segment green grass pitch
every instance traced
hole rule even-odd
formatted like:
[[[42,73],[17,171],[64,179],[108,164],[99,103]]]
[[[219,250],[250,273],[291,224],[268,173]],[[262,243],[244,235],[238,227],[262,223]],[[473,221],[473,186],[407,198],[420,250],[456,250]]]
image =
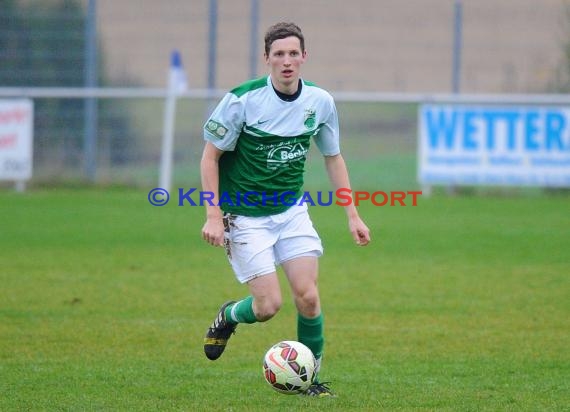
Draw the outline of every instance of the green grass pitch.
[[[266,348],[282,339],[295,339],[295,314],[287,285],[283,282],[284,308],[269,323],[239,326],[223,357],[212,363],[202,353],[202,337],[222,301],[244,297],[247,289],[236,282],[221,249],[208,246],[199,237],[205,211],[201,208],[172,204],[162,207],[149,206],[146,190],[100,189],[40,189],[21,194],[0,191],[0,410],[108,410],[131,411],[170,410],[202,411],[387,410],[412,411],[567,411],[570,404],[570,200],[566,195],[477,196],[421,198],[417,207],[375,207],[365,203],[359,210],[372,230],[373,244],[363,249],[352,244],[341,207],[313,207],[311,213],[325,245],[320,282],[326,325],[326,347],[323,377],[338,394],[336,399],[311,399],[281,395],[271,390],[263,380],[261,361]]]

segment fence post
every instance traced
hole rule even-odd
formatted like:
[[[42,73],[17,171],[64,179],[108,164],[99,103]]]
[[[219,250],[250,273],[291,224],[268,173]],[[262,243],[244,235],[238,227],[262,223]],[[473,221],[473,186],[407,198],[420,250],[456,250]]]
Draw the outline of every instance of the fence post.
[[[205,118],[208,118],[215,106],[215,101],[213,96],[216,86],[217,62],[217,36],[218,14],[218,0],[209,0],[209,22],[208,41],[207,82],[208,95],[207,102],[206,113]]]
[[[455,0],[454,7],[453,41],[452,76],[452,93],[459,93],[461,88],[461,63],[462,41],[462,0]]]
[[[84,161],[85,175],[89,181],[95,181],[96,175],[96,170],[98,121],[97,100],[92,97],[85,98],[84,139]],[[84,63],[85,69],[84,86],[87,88],[93,88],[97,87],[98,66],[97,61],[97,44],[96,13],[97,7],[96,0],[88,0],[87,16],[85,27],[85,44]]]
[[[259,0],[251,0],[251,6],[250,29],[250,78],[252,79],[257,77],[257,63],[259,58],[257,45],[258,45],[259,11]]]

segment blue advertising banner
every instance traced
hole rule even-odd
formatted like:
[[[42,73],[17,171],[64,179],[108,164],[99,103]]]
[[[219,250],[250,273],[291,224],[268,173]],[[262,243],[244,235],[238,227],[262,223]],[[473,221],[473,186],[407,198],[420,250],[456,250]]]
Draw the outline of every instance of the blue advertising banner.
[[[570,187],[570,107],[548,106],[514,106],[447,104],[426,104],[419,107],[419,117],[418,180],[421,184],[470,185],[496,185]]]

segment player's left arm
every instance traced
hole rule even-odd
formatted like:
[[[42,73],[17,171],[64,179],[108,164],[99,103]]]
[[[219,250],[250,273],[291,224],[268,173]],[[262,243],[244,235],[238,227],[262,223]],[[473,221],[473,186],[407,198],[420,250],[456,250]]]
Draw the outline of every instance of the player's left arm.
[[[325,165],[330,180],[335,189],[351,189],[348,171],[344,159],[339,152],[337,155],[325,156]],[[366,245],[371,241],[369,229],[360,217],[353,201],[349,204],[344,206],[348,221],[349,229],[356,243],[361,246]]]

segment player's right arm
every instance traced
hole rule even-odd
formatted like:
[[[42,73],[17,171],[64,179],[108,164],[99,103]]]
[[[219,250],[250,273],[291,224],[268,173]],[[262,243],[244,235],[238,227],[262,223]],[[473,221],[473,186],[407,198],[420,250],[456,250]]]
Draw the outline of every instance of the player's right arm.
[[[201,175],[202,191],[213,193],[212,205],[205,201],[206,213],[206,221],[202,229],[202,236],[205,241],[214,246],[223,246],[224,242],[224,237],[223,214],[219,206],[219,160],[223,152],[210,142],[206,142],[200,165]]]
[[[224,241],[223,213],[219,205],[219,178],[220,174],[219,165],[220,158],[225,151],[232,151],[235,147],[245,120],[245,109],[244,104],[238,97],[231,93],[227,93],[214,110],[210,117],[206,122],[203,129],[204,137],[206,142],[200,165],[201,171],[202,190],[213,194],[212,205],[205,201],[206,211],[206,221],[202,231],[202,238],[213,246],[223,246]]]

